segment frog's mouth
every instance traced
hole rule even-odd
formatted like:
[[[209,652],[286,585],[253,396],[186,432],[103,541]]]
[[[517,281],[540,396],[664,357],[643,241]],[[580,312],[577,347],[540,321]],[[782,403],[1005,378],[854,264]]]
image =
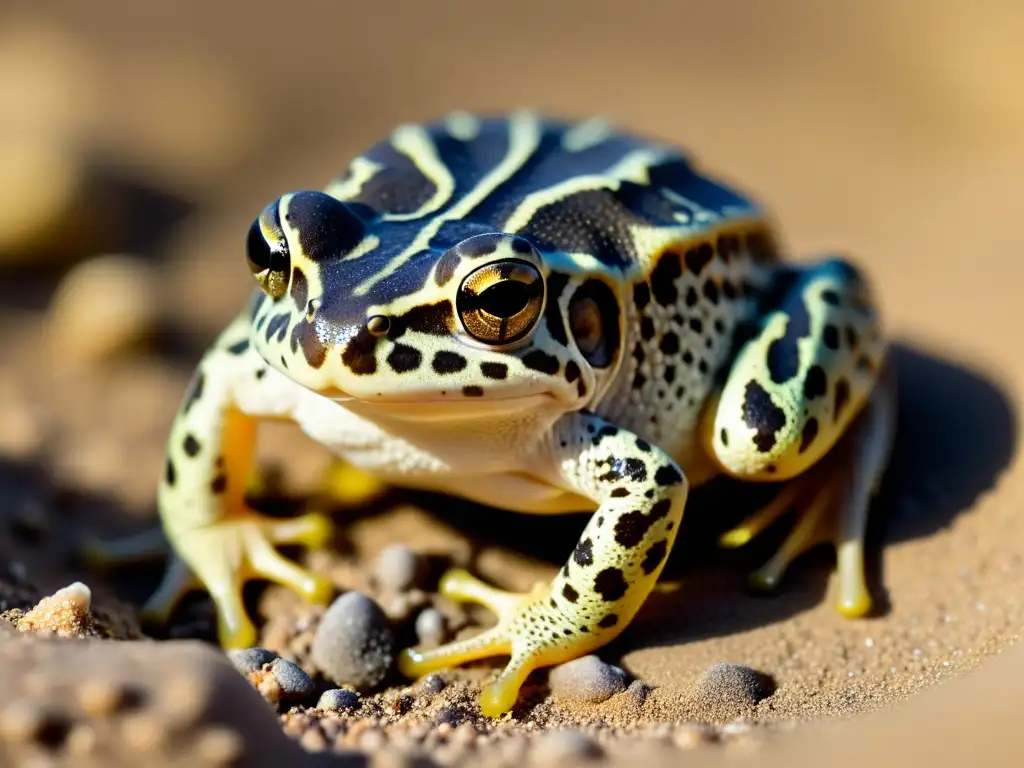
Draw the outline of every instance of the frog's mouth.
[[[557,406],[560,399],[552,392],[507,394],[476,398],[470,397],[450,397],[433,394],[396,396],[357,397],[337,389],[333,388],[318,393],[336,403],[356,413],[389,416],[411,421],[456,421],[540,410],[548,410]]]

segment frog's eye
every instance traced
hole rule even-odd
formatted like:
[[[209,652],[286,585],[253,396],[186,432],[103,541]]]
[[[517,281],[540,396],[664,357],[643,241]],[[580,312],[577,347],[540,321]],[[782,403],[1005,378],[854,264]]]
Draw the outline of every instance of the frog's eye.
[[[612,290],[607,284],[596,279],[590,279],[581,286],[573,296],[568,307],[570,328],[577,346],[588,363],[597,368],[606,368],[614,361],[620,338],[618,303]]]
[[[286,238],[280,224],[277,204],[275,203],[266,208],[252,224],[247,237],[247,259],[251,272],[264,291],[273,298],[278,298],[286,292],[290,268],[290,257]]]
[[[544,281],[538,269],[528,262],[510,259],[482,266],[467,276],[460,286],[457,298],[458,313],[467,332],[479,341],[494,345],[508,344],[522,338],[532,329],[541,313],[543,303]]]

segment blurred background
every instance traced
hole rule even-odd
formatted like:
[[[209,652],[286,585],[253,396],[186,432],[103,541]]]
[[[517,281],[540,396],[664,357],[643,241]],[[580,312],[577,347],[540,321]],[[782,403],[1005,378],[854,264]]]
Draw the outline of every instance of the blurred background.
[[[1023,369],[1017,336],[1024,314],[1019,295],[1024,185],[1023,5],[1008,2],[747,0],[636,2],[562,0],[394,2],[178,0],[174,3],[56,0],[40,3],[7,1],[0,12],[0,451],[4,459],[0,493],[21,531],[53,531],[48,498],[95,511],[75,517],[88,529],[102,529],[104,514],[129,512],[150,520],[166,432],[195,360],[252,289],[242,250],[247,227],[262,206],[285,190],[321,187],[397,123],[438,117],[453,109],[496,111],[529,105],[567,116],[604,115],[629,128],[681,144],[704,166],[738,184],[767,205],[796,259],[824,250],[850,251],[873,277],[894,336],[980,367],[1015,388]],[[46,475],[28,500],[24,477]],[[270,451],[306,450],[282,439]]]

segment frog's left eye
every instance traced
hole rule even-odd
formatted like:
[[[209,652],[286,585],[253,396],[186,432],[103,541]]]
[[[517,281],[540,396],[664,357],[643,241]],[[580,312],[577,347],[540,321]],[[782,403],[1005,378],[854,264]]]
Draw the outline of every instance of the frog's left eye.
[[[279,298],[287,291],[290,268],[290,257],[287,241],[280,224],[278,205],[274,203],[267,207],[253,223],[250,228],[247,239],[247,259],[251,272],[264,291],[273,298]]]
[[[540,315],[543,306],[544,278],[535,266],[525,261],[509,259],[485,265],[466,276],[459,288],[457,306],[460,318],[468,333],[479,341],[494,345],[508,344],[522,338],[532,329]]]

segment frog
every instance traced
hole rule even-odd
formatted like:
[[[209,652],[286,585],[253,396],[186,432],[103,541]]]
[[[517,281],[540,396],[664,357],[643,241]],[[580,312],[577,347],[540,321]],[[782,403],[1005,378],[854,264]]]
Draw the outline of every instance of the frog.
[[[250,299],[199,360],[170,430],[157,497],[162,530],[174,553],[144,615],[166,620],[185,591],[205,589],[216,608],[219,644],[228,649],[252,646],[258,636],[240,595],[248,579],[273,581],[320,605],[336,594],[330,580],[278,552],[280,545],[327,546],[334,522],[320,511],[275,518],[255,511],[245,497],[260,422],[288,420],[345,463],[395,486],[450,494],[489,507],[536,515],[589,514],[575,547],[553,577],[522,593],[503,590],[456,566],[441,576],[439,594],[493,610],[496,623],[466,639],[400,651],[397,669],[409,679],[491,657],[509,658],[480,694],[481,713],[495,718],[512,710],[530,673],[594,653],[625,631],[654,589],[672,550],[691,490],[717,478],[776,485],[778,493],[718,539],[721,547],[742,547],[790,511],[796,519],[775,553],[749,576],[751,584],[772,590],[796,558],[822,543],[836,549],[837,611],[852,619],[872,612],[864,565],[866,522],[889,458],[895,427],[895,374],[877,300],[864,273],[845,252],[787,258],[771,216],[748,192],[701,168],[687,150],[597,117],[571,119],[525,109],[495,115],[455,112],[431,122],[402,124],[352,161],[324,187],[281,193],[254,218],[243,245],[255,286]]]

